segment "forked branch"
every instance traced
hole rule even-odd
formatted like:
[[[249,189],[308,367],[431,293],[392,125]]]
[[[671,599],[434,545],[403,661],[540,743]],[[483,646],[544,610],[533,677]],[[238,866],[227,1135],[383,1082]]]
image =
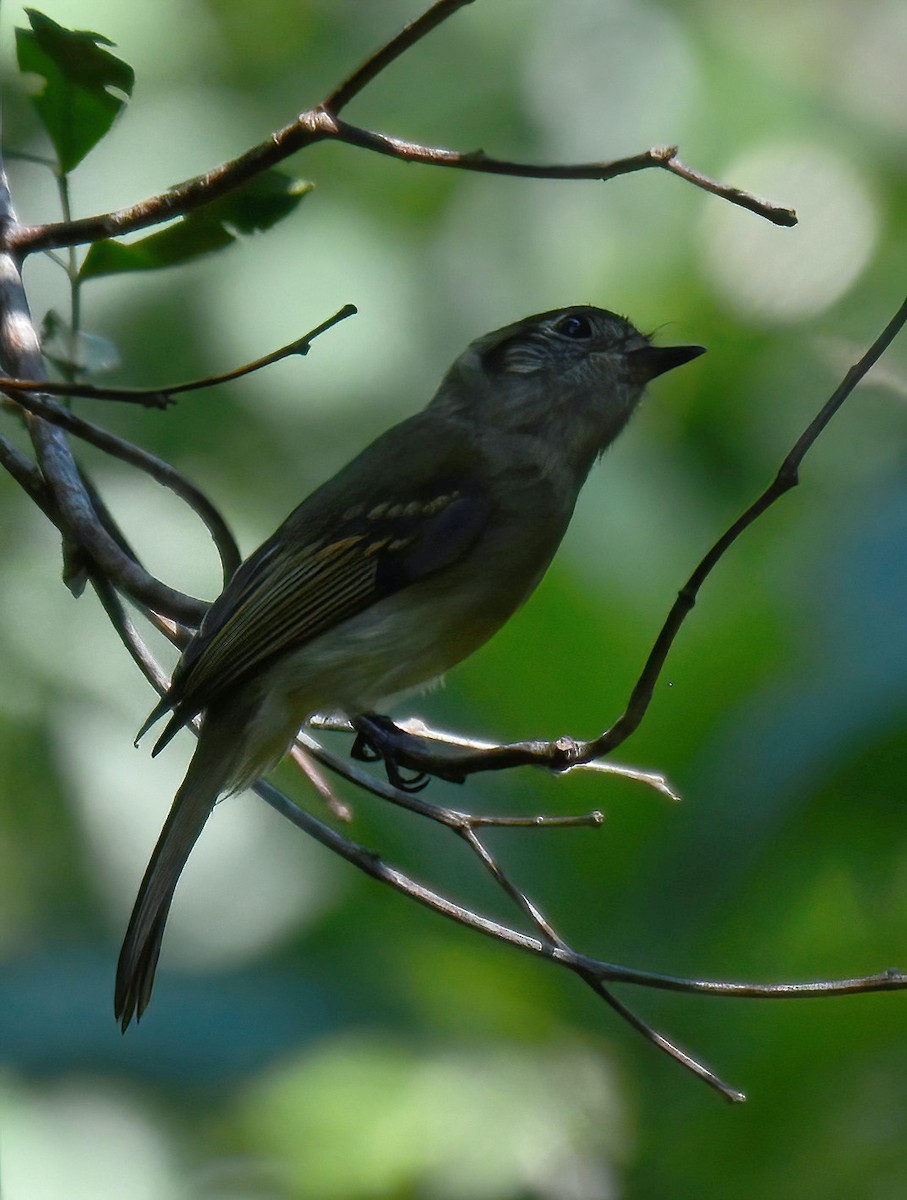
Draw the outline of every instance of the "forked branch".
[[[570,165],[521,163],[487,155],[482,151],[464,152],[428,146],[340,121],[340,112],[402,54],[472,0],[439,0],[365,61],[321,103],[309,109],[237,157],[162,192],[123,209],[76,220],[18,227],[11,232],[10,247],[19,257],[39,251],[91,243],[141,230],[185,215],[229,193],[308,146],[330,140],[386,154],[402,161],[480,172],[532,178],[605,180],[648,168],[663,168],[699,187],[781,226],[793,226],[797,219],[794,211],[717,181],[679,161],[676,147],[656,147],[619,160]]]

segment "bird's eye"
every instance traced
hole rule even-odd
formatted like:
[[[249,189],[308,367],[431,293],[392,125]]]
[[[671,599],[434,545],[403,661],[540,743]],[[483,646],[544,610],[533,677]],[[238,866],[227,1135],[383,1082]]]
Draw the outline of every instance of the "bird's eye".
[[[563,336],[578,340],[586,339],[592,336],[592,327],[590,322],[586,317],[571,315],[560,320],[554,328],[557,333]]]

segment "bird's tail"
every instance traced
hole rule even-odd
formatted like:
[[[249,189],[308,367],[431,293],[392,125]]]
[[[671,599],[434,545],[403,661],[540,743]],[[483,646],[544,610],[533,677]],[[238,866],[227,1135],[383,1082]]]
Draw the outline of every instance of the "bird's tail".
[[[178,879],[219,795],[228,789],[234,757],[223,737],[219,737],[215,723],[211,722],[202,731],[199,742],[183,782],[176,794],[169,814],[142,881],[120,953],[115,987],[115,1013],[124,1032],[133,1018],[139,1019],[149,1003],[164,930]]]

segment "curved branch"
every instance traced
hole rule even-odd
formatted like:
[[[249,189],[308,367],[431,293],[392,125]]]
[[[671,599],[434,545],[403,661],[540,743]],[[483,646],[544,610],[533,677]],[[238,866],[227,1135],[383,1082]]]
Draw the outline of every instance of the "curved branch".
[[[37,467],[16,447],[5,438],[0,437],[0,464],[16,481],[52,522],[57,528],[59,520],[51,493]]]
[[[626,739],[638,726],[646,712],[669,650],[684,620],[695,604],[699,592],[706,579],[733,543],[772,505],[799,482],[799,468],[806,454],[833,417],[873,365],[887,349],[907,321],[907,297],[899,309],[860,360],[849,369],[844,378],[801,435],[782,463],[773,482],[717,541],[701,561],[680,592],[666,620],[631,696],[626,712],[609,730],[579,748],[579,758],[595,758],[607,753]]]
[[[62,431],[32,413],[26,413],[26,422],[41,471],[51,490],[64,537],[70,539],[124,590],[143,604],[193,622],[198,620],[198,603],[153,577],[125,553],[115,539],[99,522],[79,471]],[[0,258],[0,345],[4,367],[11,374],[38,379],[45,373],[39,345],[32,322],[17,260],[11,253],[1,253]],[[0,178],[0,191],[7,191],[4,178]]]
[[[795,210],[758,197],[734,186],[726,185],[686,165],[678,158],[676,146],[653,147],[632,156],[610,161],[575,164],[536,164],[506,160],[489,156],[482,150],[463,152],[424,145],[357,127],[336,119],[328,110],[323,120],[333,122],[331,136],[342,142],[409,162],[512,177],[559,180],[594,180],[603,181],[650,168],[662,168],[693,184],[738,206],[743,207],[779,226],[792,227],[798,223]]]
[[[320,104],[303,112],[299,116],[235,158],[149,198],[119,210],[71,221],[19,227],[11,231],[11,245],[20,255],[88,243],[141,230],[187,214],[229,192],[306,147],[320,141],[335,140],[388,155],[400,160],[510,176],[561,179],[606,179],[652,167],[666,169],[697,186],[780,225],[796,225],[794,210],[762,200],[737,188],[725,186],[679,161],[674,147],[654,148],[615,162],[568,165],[536,165],[493,158],[480,151],[465,153],[437,147],[429,147],[341,122],[337,114],[401,54],[471,0],[440,0],[370,57]]]
[[[355,126],[334,117],[325,107],[312,108],[258,146],[196,178],[187,180],[163,193],[117,211],[72,221],[20,227],[11,240],[19,254],[89,243],[137,231],[182,216],[231,191],[305,147],[320,141],[332,140],[392,157],[400,161],[513,177],[560,180],[605,180],[651,168],[662,168],[734,204],[741,206],[777,225],[791,227],[798,223],[795,211],[720,182],[681,163],[675,146],[654,147],[623,159],[575,164],[536,164],[491,157],[481,150],[465,152],[425,145]]]
[[[48,397],[24,393],[17,397],[17,403],[31,414],[66,431],[124,462],[145,472],[157,482],[171,490],[197,514],[208,530],[220,556],[225,584],[241,562],[241,555],[229,527],[217,509],[200,490],[170,464],[154,455],[96,425],[78,417]],[[208,608],[207,602],[176,592],[181,597],[182,615],[191,618],[191,623],[197,624]]]
[[[358,311],[354,304],[346,304],[332,316],[307,333],[292,342],[253,361],[221,374],[172,385],[151,388],[107,387],[83,383],[17,379],[0,377],[0,391],[14,394],[36,392],[57,396],[116,401],[139,404],[150,408],[163,409],[173,402],[174,396],[231,382],[294,355],[306,356],[315,338]]]

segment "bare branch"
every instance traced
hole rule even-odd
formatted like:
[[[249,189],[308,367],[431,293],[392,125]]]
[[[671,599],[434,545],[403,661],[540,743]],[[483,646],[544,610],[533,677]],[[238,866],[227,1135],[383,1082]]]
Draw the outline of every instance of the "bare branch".
[[[252,362],[224,373],[178,384],[152,388],[106,387],[82,383],[4,378],[0,377],[0,391],[14,394],[36,392],[57,396],[118,401],[139,404],[150,408],[163,409],[173,402],[173,396],[218,385],[238,379],[294,355],[306,356],[314,339],[343,320],[355,314],[357,310],[353,304],[347,304],[311,331],[290,343]]]
[[[792,208],[775,204],[735,187],[723,184],[681,162],[677,157],[677,146],[652,147],[635,155],[612,161],[577,164],[534,164],[491,157],[481,150],[462,152],[423,145],[361,128],[336,119],[328,112],[321,120],[333,120],[331,136],[340,141],[405,161],[499,175],[536,179],[605,180],[655,167],[665,169],[700,188],[747,209],[777,225],[791,227],[797,224],[797,214]]]
[[[160,695],[166,691],[169,682],[166,673],[162,670],[130,617],[124,608],[115,590],[104,576],[99,571],[91,574],[92,585],[113,627],[141,672]]]
[[[586,980],[590,985],[613,1010],[655,1046],[703,1081],[731,1103],[742,1103],[746,1101],[746,1094],[727,1084],[709,1068],[644,1021],[615,996],[613,992],[590,980]]]
[[[606,179],[652,167],[664,168],[694,184],[777,224],[794,225],[797,218],[793,210],[764,201],[737,188],[727,187],[680,162],[673,147],[654,148],[616,162],[541,166],[493,158],[480,151],[467,153],[425,146],[340,122],[338,113],[401,54],[471,0],[440,0],[358,67],[324,102],[306,111],[239,156],[162,192],[123,209],[76,220],[17,227],[10,231],[10,245],[19,255],[93,242],[141,230],[187,214],[233,190],[307,146],[330,139],[389,155],[400,160],[510,176],[561,179]]]
[[[390,864],[373,851],[341,835],[298,806],[265,780],[259,780],[253,788],[269,805],[312,838],[371,877],[450,920],[576,973],[616,1011],[654,1044],[734,1102],[744,1099],[743,1094],[728,1086],[704,1066],[636,1016],[612,994],[605,984],[626,983],[673,991],[724,996],[773,999],[813,997],[907,989],[907,974],[893,969],[864,977],[803,983],[759,984],[688,979],[632,969],[577,954],[559,936],[528,899],[507,881],[501,884],[531,920],[547,932],[537,937],[485,917],[428,888]]]
[[[718,540],[704,557],[679,593],[632,694],[625,714],[598,738],[580,746],[579,758],[596,758],[608,752],[627,738],[638,726],[648,708],[656,682],[679,629],[692,607],[705,580],[737,538],[783,495],[798,483],[798,471],[803,459],[820,434],[876,361],[880,358],[907,321],[907,298],[859,361],[850,368],[844,378],[800,437],[783,462],[773,482]]]
[[[323,773],[317,766],[313,755],[296,742],[291,748],[290,756],[328,809],[338,819],[348,824],[353,818],[353,812],[350,806],[343,801],[331,786]]]
[[[623,159],[576,164],[533,164],[492,157],[481,151],[464,152],[428,146],[362,128],[336,119],[326,108],[314,108],[274,134],[264,143],[194,179],[187,180],[163,193],[117,211],[76,220],[20,227],[10,239],[19,254],[93,242],[137,231],[182,216],[240,186],[308,145],[325,140],[334,140],[407,162],[513,177],[560,180],[605,180],[651,168],[664,168],[698,186],[781,226],[794,226],[797,222],[795,210],[760,199],[742,190],[722,184],[676,160],[676,147],[654,147]]]
[[[52,509],[52,504],[50,495],[39,470],[21,451],[5,438],[0,437],[0,463],[40,507],[50,516]]]
[[[438,747],[451,748],[455,752],[444,764],[451,769],[437,774],[452,782],[463,782],[456,774],[457,754],[464,750],[493,754],[501,749],[497,743],[432,728],[418,716],[398,719],[395,724],[400,731],[434,747],[436,758],[442,757]],[[611,775],[640,783],[651,788],[675,803],[680,803],[682,798],[663,774],[613,762],[593,760],[588,762],[578,762],[560,769],[559,775],[582,772]],[[349,719],[333,715],[315,714],[306,722],[311,728],[336,732],[355,732],[353,723]],[[357,771],[343,760],[337,759],[332,769],[346,768]],[[356,781],[360,785],[365,780],[373,780],[372,776],[358,771]]]
[[[675,153],[661,164],[667,170],[700,188],[767,219],[774,224],[784,227],[794,227],[798,221],[796,211],[789,207],[777,205],[766,199],[756,196],[741,189],[721,183],[682,162]]]
[[[474,814],[463,810],[431,802],[412,792],[399,789],[326,750],[312,735],[303,729],[298,732],[292,753],[297,762],[302,757],[316,760],[336,774],[350,782],[359,789],[459,832],[463,830],[487,827],[548,829],[553,828],[599,828],[604,822],[604,815],[598,810],[589,813],[553,816],[538,814],[524,816]],[[335,723],[327,720],[321,727],[329,728]],[[348,723],[337,723],[346,728]]]
[[[323,107],[336,115],[390,64],[458,10],[473,2],[473,0],[437,0],[427,10],[356,69],[325,101]]]
[[[23,393],[16,400],[27,411],[59,427],[128,464],[140,469],[181,498],[201,519],[210,533],[220,556],[225,584],[241,562],[241,555],[232,534],[218,510],[199,489],[169,463],[96,425],[76,416],[50,398]],[[184,596],[183,615],[187,615],[187,605],[192,603],[193,625],[198,623],[208,607],[207,602]]]
[[[65,540],[80,548],[125,591],[150,608],[157,608],[192,622],[198,618],[198,604],[150,575],[127,555],[98,520],[77,465],[61,430],[29,412],[26,421],[41,472],[51,490]],[[21,277],[19,262],[13,254],[4,251],[0,255],[0,356],[7,374],[39,379],[45,374],[38,338],[33,325]],[[0,213],[5,214],[4,228],[15,228],[15,219],[4,174],[0,171]]]
[[[604,824],[605,816],[600,810],[594,810],[588,813],[556,816],[541,814],[530,816],[515,816],[471,815],[469,823],[470,828],[538,828],[542,829],[563,828],[598,828]]]
[[[588,762],[580,762],[563,770],[560,774],[565,776],[570,773],[583,772],[607,774],[641,783],[655,790],[673,802],[680,803],[682,798],[663,774],[607,761],[593,760]],[[495,750],[495,743],[431,728],[419,718],[407,718],[395,722],[400,729],[441,746],[458,747],[474,750]],[[353,728],[349,723],[333,721],[329,724],[318,722],[324,728]]]

